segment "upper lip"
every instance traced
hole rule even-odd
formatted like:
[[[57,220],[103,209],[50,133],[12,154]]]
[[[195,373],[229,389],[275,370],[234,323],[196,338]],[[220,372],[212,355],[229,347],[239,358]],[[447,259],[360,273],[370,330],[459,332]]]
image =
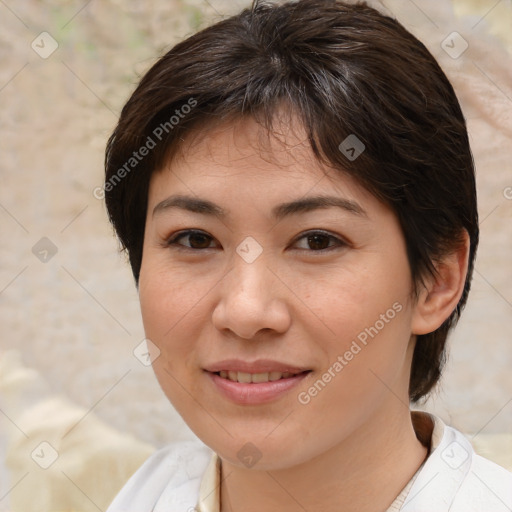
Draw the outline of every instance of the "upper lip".
[[[237,359],[229,359],[210,364],[204,368],[207,371],[214,373],[221,371],[234,371],[248,373],[267,373],[272,372],[291,373],[295,374],[310,370],[310,368],[294,366],[290,364],[272,360],[265,359],[261,359],[250,362]]]

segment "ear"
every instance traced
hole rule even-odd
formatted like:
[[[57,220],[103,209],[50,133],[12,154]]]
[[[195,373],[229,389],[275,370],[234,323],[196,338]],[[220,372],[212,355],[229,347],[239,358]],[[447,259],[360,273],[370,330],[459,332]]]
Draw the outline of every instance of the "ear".
[[[439,328],[455,309],[463,292],[468,268],[469,250],[470,242],[468,233],[464,229],[463,244],[453,252],[447,255],[435,264],[438,275],[427,280],[417,299],[412,319],[412,334],[422,335],[430,333]]]

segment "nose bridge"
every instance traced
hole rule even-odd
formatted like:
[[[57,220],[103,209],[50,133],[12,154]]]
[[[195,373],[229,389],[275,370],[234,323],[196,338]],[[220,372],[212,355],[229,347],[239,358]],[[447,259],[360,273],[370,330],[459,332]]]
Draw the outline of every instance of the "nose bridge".
[[[290,316],[284,297],[278,295],[278,289],[275,285],[276,278],[268,268],[264,257],[260,256],[250,262],[243,257],[234,253],[232,263],[232,269],[225,277],[222,283],[220,296],[213,315],[214,323],[219,330],[229,329],[239,336],[245,338],[251,338],[261,329],[271,329],[282,332],[289,326]]]
[[[273,276],[266,266],[265,258],[261,256],[252,261],[248,261],[236,254],[232,261],[233,268],[225,290],[225,296],[244,301],[248,304],[252,303],[256,306],[262,307],[267,300],[270,299]]]

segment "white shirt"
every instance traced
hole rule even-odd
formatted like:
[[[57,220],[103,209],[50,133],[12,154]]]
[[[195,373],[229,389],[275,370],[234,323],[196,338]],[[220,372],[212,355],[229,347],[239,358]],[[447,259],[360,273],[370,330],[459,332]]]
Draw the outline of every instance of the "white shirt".
[[[415,417],[428,416],[434,423],[429,456],[386,512],[512,512],[512,473],[491,461],[476,454],[472,446],[462,433],[444,424],[440,418],[423,412],[413,411]],[[171,444],[152,455],[130,479],[113,501],[106,512],[220,512],[220,468],[221,460],[216,453],[199,441],[185,441]]]

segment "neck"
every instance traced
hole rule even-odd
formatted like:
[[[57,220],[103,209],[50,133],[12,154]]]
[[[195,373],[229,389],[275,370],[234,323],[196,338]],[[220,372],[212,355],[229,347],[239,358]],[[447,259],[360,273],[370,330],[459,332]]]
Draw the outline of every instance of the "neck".
[[[221,512],[304,512],[339,512],[342,503],[344,512],[373,512],[387,509],[424,461],[427,455],[427,448],[418,441],[413,426],[409,409],[395,397],[392,407],[387,402],[354,433],[334,447],[301,465],[273,471],[258,471],[235,466],[226,461],[222,461],[221,489]]]

